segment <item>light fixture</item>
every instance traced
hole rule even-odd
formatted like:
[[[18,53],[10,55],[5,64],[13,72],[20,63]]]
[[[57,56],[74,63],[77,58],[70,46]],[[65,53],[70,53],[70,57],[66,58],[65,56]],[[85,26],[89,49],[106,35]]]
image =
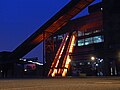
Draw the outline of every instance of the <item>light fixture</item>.
[[[28,69],[24,69],[25,73],[27,70]]]
[[[93,57],[92,55],[91,60],[94,61],[95,59],[94,55]]]
[[[26,59],[23,59],[23,61],[26,61]]]
[[[0,72],[2,73],[4,71],[1,70]]]

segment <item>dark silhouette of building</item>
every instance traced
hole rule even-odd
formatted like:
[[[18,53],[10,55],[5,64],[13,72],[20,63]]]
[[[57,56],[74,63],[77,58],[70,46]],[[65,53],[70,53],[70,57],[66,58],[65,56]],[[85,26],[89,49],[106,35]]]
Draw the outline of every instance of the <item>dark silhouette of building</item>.
[[[105,57],[104,55],[105,61],[105,68],[104,68],[106,72],[106,75],[110,75],[110,67],[114,68],[113,69],[113,70],[112,69],[114,75],[115,75],[115,71],[114,69],[116,69],[117,71],[117,75],[120,75],[120,60],[119,62],[120,55],[119,57],[120,53],[119,55],[120,51],[120,39],[119,41],[120,37],[120,18],[119,20],[120,14],[120,9],[119,11],[120,5],[118,0],[103,0],[103,19],[104,23],[103,26],[104,30],[105,42],[104,46],[105,50],[104,53]]]

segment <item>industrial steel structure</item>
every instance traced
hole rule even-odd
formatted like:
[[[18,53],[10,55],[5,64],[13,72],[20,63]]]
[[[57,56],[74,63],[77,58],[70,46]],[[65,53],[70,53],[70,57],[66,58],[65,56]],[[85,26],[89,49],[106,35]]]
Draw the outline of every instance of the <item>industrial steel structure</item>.
[[[71,50],[73,51],[69,53],[69,57],[70,57],[68,62],[65,62],[70,66],[66,68],[65,65],[61,66],[61,63],[65,63],[59,59],[56,60],[58,61],[53,61],[51,68],[49,72],[48,76],[61,76],[70,75],[77,76],[82,75],[97,76],[101,76],[112,75],[110,76],[120,75],[120,69],[119,64],[120,66],[119,57],[119,51],[120,47],[119,40],[119,30],[118,21],[119,23],[118,16],[120,15],[118,11],[117,12],[111,11],[115,8],[119,8],[118,3],[117,6],[110,7],[108,6],[113,4],[111,2],[116,3],[116,2],[111,1],[107,6],[107,4],[104,0],[103,2],[93,5],[88,8],[89,15],[84,16],[70,21],[68,24],[63,27],[62,27],[60,31],[59,30],[55,36],[54,34],[54,43],[55,48],[57,48],[61,47],[60,42],[63,42],[65,37],[65,32],[67,33],[74,32],[75,34],[76,40],[74,44],[74,50]],[[65,55],[64,51],[61,51],[61,54],[56,54],[55,58],[57,56],[63,60],[64,60],[61,55],[63,54],[64,59],[66,55]],[[110,17],[107,12],[111,13],[113,18]],[[112,22],[112,30],[109,25],[111,25],[110,22]],[[63,73],[64,69],[65,69],[67,73],[65,74]],[[112,8],[107,11],[106,7],[107,8]],[[64,49],[67,53],[67,49],[65,46],[66,49]],[[113,20],[116,18],[117,18],[117,20]],[[56,49],[56,51],[58,50],[60,49]],[[67,44],[68,46],[70,45],[68,44]],[[62,46],[63,48],[64,46],[64,45]],[[103,9],[105,8],[106,10]],[[109,16],[109,20],[108,18]]]
[[[73,17],[79,13],[91,3],[95,0],[72,0],[56,14],[42,26],[26,40],[14,50],[11,52],[4,52],[0,53],[0,70],[2,70],[2,73],[3,77],[7,77],[7,72],[10,68],[13,72],[14,64],[19,63],[21,63],[19,59],[26,55],[28,53],[34,48],[42,42],[43,42],[43,72],[44,70],[43,76],[48,76],[53,77],[58,76],[77,75],[96,75],[100,76],[115,75],[120,75],[120,64],[119,60],[120,56],[120,40],[119,42],[120,34],[120,26],[119,24],[120,20],[118,19],[120,16],[119,10],[114,10],[120,8],[120,6],[118,2],[114,0],[103,0],[102,2],[88,7],[88,10],[89,14],[85,16],[76,19],[72,19]]]
[[[4,67],[7,62],[8,63],[14,63],[18,61],[19,59],[20,58],[24,56],[39,44],[48,38],[52,35],[62,27],[68,23],[70,19],[74,17],[76,15],[91,3],[95,0],[71,0],[69,3],[49,20],[41,27],[26,40],[12,52],[8,55],[5,55],[7,56],[1,58],[2,61],[0,62],[2,63],[1,67],[3,70],[3,74],[5,70]],[[9,59],[12,61],[7,60]],[[4,62],[5,64],[3,64]]]
[[[89,67],[86,72],[85,69],[83,69],[88,67],[86,66],[83,68],[80,67],[83,65],[78,65],[80,64],[84,64],[85,62],[89,62],[90,64],[90,58],[93,56],[97,57],[98,55],[98,58],[102,58],[103,56],[102,54],[104,50],[104,42],[103,27],[102,10],[102,3],[99,3],[95,5],[89,7],[89,15],[72,20],[59,31],[57,33],[53,38],[55,48],[59,48],[55,50],[57,51],[57,52],[54,60],[50,68],[51,68],[48,74],[48,76],[65,76],[68,74],[66,73],[70,71],[70,67],[72,72],[76,70],[76,72],[81,72],[88,73],[89,76],[90,74],[90,73],[95,71],[95,68],[93,67],[90,68],[94,70],[89,70]],[[68,34],[72,32],[73,34],[74,32],[74,36],[73,41],[71,40],[70,39],[72,35]],[[98,10],[93,10],[96,8],[98,8]],[[50,59],[46,57],[46,60],[48,60]],[[66,31],[66,35],[64,32],[61,31]],[[101,73],[103,72],[99,72],[97,73]],[[72,65],[73,63],[75,66]],[[74,68],[75,70],[71,69]],[[66,55],[70,54],[69,55],[69,56]],[[96,6],[95,8],[93,7]],[[72,45],[71,47],[69,46]],[[71,50],[70,52],[68,51]],[[95,75],[97,74],[92,74]],[[65,64],[66,62],[66,66]],[[71,64],[71,67],[70,65]],[[90,72],[87,72],[88,71]]]

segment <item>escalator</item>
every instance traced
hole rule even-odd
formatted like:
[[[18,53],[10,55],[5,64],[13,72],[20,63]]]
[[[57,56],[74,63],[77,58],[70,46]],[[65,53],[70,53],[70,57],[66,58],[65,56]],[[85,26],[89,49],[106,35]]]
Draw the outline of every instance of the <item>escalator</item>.
[[[53,76],[51,77],[55,76],[55,73],[56,75],[58,68],[57,70],[58,66],[58,65],[60,61],[60,60],[65,48],[66,43],[69,37],[69,33],[67,33],[63,39],[59,48],[57,52],[54,60],[51,66],[51,68],[48,74],[48,76]]]
[[[73,51],[75,42],[76,41],[76,37],[74,33],[70,38],[70,42],[69,42],[67,50],[64,58],[62,66],[64,68],[60,70],[60,74],[61,73],[63,77],[66,76],[70,68],[70,64],[71,60],[70,55]]]
[[[70,33],[68,37],[68,35],[64,37],[64,38],[59,48],[54,60],[51,66],[51,68],[48,74],[48,76],[53,76],[51,77],[60,76],[66,76],[67,72],[68,71],[70,66],[70,62],[71,60],[70,59],[70,55],[68,54],[72,53],[75,41],[75,35],[73,34],[71,35]]]

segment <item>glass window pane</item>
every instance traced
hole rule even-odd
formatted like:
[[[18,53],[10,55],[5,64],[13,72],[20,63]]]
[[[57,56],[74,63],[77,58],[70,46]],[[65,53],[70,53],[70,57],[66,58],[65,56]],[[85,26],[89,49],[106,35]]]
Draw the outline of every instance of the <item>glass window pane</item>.
[[[101,32],[101,29],[97,29],[92,32],[95,33]]]
[[[85,35],[89,35],[93,33],[91,32],[85,32]]]
[[[83,36],[84,36],[84,33],[80,31],[78,31],[78,37]]]
[[[88,45],[93,43],[92,37],[88,38],[86,38],[85,41],[85,45]]]
[[[58,35],[58,39],[60,40],[64,38],[63,37],[62,35]]]
[[[84,44],[84,39],[80,39],[82,40],[78,40],[78,46],[83,46]]]
[[[54,41],[56,41],[56,37],[54,37]]]
[[[104,41],[103,36],[95,36],[94,38],[93,36],[94,43],[99,43]]]

